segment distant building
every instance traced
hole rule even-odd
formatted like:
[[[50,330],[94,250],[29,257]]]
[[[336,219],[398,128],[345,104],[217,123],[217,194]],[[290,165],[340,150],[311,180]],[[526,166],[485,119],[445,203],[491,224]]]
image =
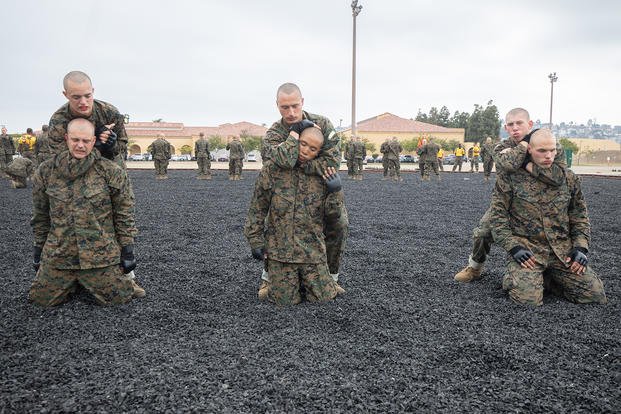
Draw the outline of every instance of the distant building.
[[[386,113],[358,122],[356,134],[363,139],[365,139],[374,144],[378,150],[386,138],[396,137],[400,141],[415,139],[422,136],[432,137],[448,141],[453,140],[464,144],[465,133],[465,129],[461,128],[448,128],[418,121],[411,119],[402,118],[393,114],[386,112]],[[343,136],[350,138],[352,133],[351,127],[342,131]]]
[[[240,136],[244,135],[259,136],[263,136],[267,130],[264,126],[258,125],[248,122],[240,122],[233,124],[228,123],[214,127],[186,126],[182,123],[160,122],[130,122],[125,125],[129,141],[128,151],[130,155],[136,154],[145,153],[147,149],[156,138],[159,133],[163,133],[173,147],[176,154],[187,153],[189,151],[182,151],[182,148],[190,149],[189,153],[193,154],[195,141],[199,139],[199,135],[202,131],[207,139],[211,136],[219,136],[226,142],[227,136]]]

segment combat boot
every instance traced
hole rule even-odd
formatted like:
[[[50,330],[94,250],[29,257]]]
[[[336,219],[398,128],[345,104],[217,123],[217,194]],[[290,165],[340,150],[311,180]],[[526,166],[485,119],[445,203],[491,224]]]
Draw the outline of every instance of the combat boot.
[[[262,301],[268,299],[269,291],[269,282],[265,280],[261,280],[261,283],[258,292],[258,299]]]
[[[133,292],[132,297],[135,298],[142,298],[146,296],[146,292],[144,288],[140,287],[133,279],[131,281],[133,289]]]
[[[345,289],[340,286],[337,282],[334,282],[334,286],[336,291],[337,296],[340,295],[342,295],[346,293]]]
[[[229,180],[231,180],[231,181],[235,179],[234,176],[235,175],[229,175]]]
[[[470,266],[467,266],[455,275],[454,280],[458,282],[467,283],[471,282],[471,281],[480,279],[482,276],[482,268],[476,269]]]

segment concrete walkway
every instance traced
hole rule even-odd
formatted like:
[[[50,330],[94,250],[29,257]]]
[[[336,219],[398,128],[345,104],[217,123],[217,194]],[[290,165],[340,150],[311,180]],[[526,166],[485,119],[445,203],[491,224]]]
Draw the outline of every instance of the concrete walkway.
[[[621,165],[608,166],[604,165],[588,165],[582,166],[574,164],[571,168],[574,172],[580,175],[592,175],[621,177]],[[183,169],[194,170],[198,169],[196,161],[170,161],[168,168],[175,170]],[[127,161],[127,169],[154,169],[154,165],[152,161]],[[262,167],[262,162],[244,162],[243,170],[260,170]],[[418,163],[401,163],[401,171],[410,172],[418,171]],[[211,162],[211,168],[215,170],[228,170],[228,162]],[[365,165],[365,172],[379,172],[383,170],[381,164],[371,164]],[[462,173],[469,173],[471,166],[467,163],[462,164]],[[450,173],[453,165],[444,165],[444,173]],[[340,172],[346,170],[345,164],[341,164]],[[482,167],[479,172],[482,173]]]

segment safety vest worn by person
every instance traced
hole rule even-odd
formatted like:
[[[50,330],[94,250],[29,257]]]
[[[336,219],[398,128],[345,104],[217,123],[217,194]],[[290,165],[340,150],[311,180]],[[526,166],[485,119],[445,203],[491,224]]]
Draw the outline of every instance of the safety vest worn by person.
[[[459,147],[455,149],[455,155],[458,157],[463,157],[465,154],[465,150],[463,148],[459,148]]]
[[[443,158],[443,151],[441,147],[437,153],[437,158]]]
[[[473,147],[473,156],[475,157],[479,157],[481,150],[481,148],[477,145]]]

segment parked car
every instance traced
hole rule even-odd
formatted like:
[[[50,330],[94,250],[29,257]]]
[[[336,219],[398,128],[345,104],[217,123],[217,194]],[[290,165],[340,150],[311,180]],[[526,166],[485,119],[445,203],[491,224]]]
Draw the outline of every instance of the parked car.
[[[175,154],[171,156],[171,161],[187,161],[191,160],[191,155],[189,154]]]
[[[247,162],[257,162],[257,159],[256,154],[249,153],[248,155],[247,153]]]
[[[445,156],[443,162],[444,165],[453,165],[455,162],[456,156],[453,154],[449,154]]]
[[[371,156],[367,156],[366,158],[366,162],[369,163],[374,163],[375,161],[375,159]]]
[[[227,162],[229,161],[229,157],[226,155],[220,155],[217,159],[218,162]]]
[[[401,155],[400,158],[401,163],[413,163],[417,162],[417,160],[413,155],[407,154],[405,155]]]
[[[144,155],[142,154],[133,154],[128,157],[128,160],[133,161],[143,161],[146,159]]]

